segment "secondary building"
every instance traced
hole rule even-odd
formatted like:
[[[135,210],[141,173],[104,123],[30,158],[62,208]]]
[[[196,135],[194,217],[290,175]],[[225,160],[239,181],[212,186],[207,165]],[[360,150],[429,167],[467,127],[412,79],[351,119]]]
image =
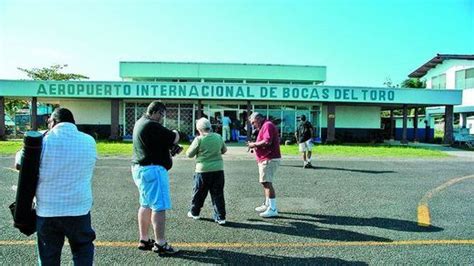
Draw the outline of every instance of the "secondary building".
[[[208,117],[218,132],[219,122],[223,116],[229,116],[245,139],[252,133],[246,117],[252,112],[260,112],[276,123],[283,140],[292,139],[300,116],[305,114],[315,127],[318,137],[324,142],[344,141],[349,142],[375,141],[383,139],[385,130],[382,126],[381,111],[385,110],[404,109],[405,117],[409,108],[420,108],[443,105],[448,116],[453,106],[462,103],[462,92],[458,90],[412,89],[375,87],[333,86],[322,85],[326,80],[326,66],[243,64],[186,63],[150,62],[120,62],[120,76],[123,81],[46,81],[0,80],[0,136],[5,133],[3,117],[5,98],[20,98],[32,100],[32,128],[36,127],[35,108],[37,102],[53,104],[68,108],[73,112],[80,129],[94,135],[113,139],[130,138],[135,121],[142,115],[147,105],[153,100],[162,100],[168,108],[164,122],[167,127],[177,129],[192,137],[195,133],[195,120],[203,116]],[[403,123],[401,139],[406,142],[407,123]],[[447,130],[447,141],[453,138],[451,133]],[[392,125],[391,132],[395,132]]]
[[[463,95],[461,104],[454,106],[455,124],[457,128],[467,128],[468,124],[468,117],[474,116],[474,55],[437,54],[437,55],[411,73],[409,77],[414,78],[418,78],[426,82],[426,87],[430,89],[443,90],[454,90],[461,91]],[[426,109],[427,119],[431,120],[436,117],[445,115],[445,106],[439,106],[437,107],[431,107]]]

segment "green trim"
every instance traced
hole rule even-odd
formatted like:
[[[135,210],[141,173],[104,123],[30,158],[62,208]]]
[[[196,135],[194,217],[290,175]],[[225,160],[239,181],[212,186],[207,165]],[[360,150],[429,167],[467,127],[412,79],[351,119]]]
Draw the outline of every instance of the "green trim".
[[[182,63],[160,62],[120,62],[120,77],[135,80],[148,78],[155,80],[176,80],[180,79],[201,81],[201,79],[208,80],[243,80],[250,81],[313,82],[318,84],[326,81],[326,66],[320,66],[292,65],[236,64],[212,63]]]
[[[454,106],[454,113],[467,113],[474,112],[474,105],[470,105],[472,106]],[[445,107],[440,106],[440,107],[427,108],[426,111],[429,114],[444,114],[445,112]]]
[[[324,86],[313,86],[278,84],[207,83],[150,82],[119,82],[97,81],[34,81],[0,80],[0,95],[8,97],[32,97],[55,98],[117,98],[154,99],[158,98],[165,99],[203,99],[226,100],[261,100],[327,102],[354,103],[439,105],[459,105],[462,101],[462,91],[456,90],[399,89],[393,88]]]

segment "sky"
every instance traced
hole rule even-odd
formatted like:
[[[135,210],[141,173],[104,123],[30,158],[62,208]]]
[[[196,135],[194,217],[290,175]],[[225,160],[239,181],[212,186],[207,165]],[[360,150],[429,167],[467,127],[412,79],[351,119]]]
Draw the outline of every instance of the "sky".
[[[409,74],[438,54],[474,54],[474,0],[271,0],[107,0],[100,1],[84,0],[0,0],[0,79],[27,79],[26,75],[16,68],[39,68],[59,64],[68,64],[65,72],[83,74],[94,80],[119,81],[119,61],[146,61],[279,64],[327,66],[326,85],[383,87],[388,78],[395,84],[402,82]]]

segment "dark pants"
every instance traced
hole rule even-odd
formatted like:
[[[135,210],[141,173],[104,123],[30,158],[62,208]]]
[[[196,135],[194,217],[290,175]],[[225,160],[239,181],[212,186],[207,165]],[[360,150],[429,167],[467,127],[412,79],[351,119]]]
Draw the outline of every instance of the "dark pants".
[[[224,171],[214,171],[216,172],[195,173],[194,178],[193,198],[191,204],[191,213],[197,217],[200,213],[201,209],[207,196],[208,192],[210,192],[214,211],[214,220],[225,220],[226,214],[225,208],[224,191]]]
[[[60,265],[61,253],[65,238],[67,236],[72,253],[74,265],[93,265],[94,249],[93,241],[96,236],[94,231],[91,226],[91,217],[89,212],[87,215],[79,216],[53,217],[43,217],[37,216],[37,232],[39,259],[39,265]]]

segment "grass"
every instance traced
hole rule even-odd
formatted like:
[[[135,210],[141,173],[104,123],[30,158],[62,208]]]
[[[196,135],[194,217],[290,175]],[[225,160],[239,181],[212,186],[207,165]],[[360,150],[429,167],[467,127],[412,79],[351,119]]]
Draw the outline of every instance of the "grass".
[[[318,145],[313,148],[313,152],[319,156],[355,157],[426,157],[430,158],[449,157],[446,153],[440,151],[424,148],[417,147],[399,146],[359,144],[361,145]],[[291,155],[299,155],[298,146],[289,144],[288,146],[282,145],[281,150],[282,154]]]
[[[433,158],[448,157],[449,155],[440,151],[419,147],[397,146],[381,145],[360,144],[356,145],[316,145],[313,152],[319,156],[357,157],[416,157]],[[132,142],[121,142],[99,141],[97,143],[97,150],[100,157],[109,156],[114,156],[131,157],[132,153]],[[21,140],[0,141],[0,155],[13,155],[22,147],[23,143]],[[283,155],[298,155],[299,153],[297,145],[281,145],[281,151]],[[181,144],[186,150],[189,146],[189,144]],[[233,147],[237,145],[229,145]]]
[[[97,144],[97,151],[100,157],[101,156],[126,156],[131,157],[132,153],[132,142],[116,142],[98,141]]]
[[[0,141],[0,155],[12,155],[14,154],[23,147],[23,141],[21,140],[11,140],[7,141]]]

